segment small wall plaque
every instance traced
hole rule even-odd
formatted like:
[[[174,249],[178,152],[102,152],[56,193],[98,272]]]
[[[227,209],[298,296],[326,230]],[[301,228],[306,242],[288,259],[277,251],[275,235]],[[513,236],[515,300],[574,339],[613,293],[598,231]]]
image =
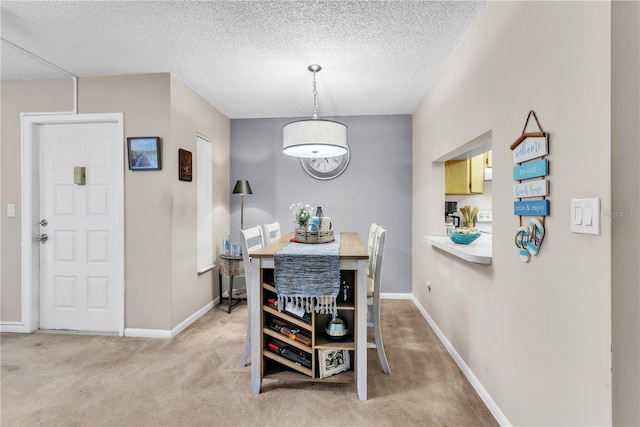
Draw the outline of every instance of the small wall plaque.
[[[192,154],[190,151],[179,149],[179,180],[186,181],[192,181]]]

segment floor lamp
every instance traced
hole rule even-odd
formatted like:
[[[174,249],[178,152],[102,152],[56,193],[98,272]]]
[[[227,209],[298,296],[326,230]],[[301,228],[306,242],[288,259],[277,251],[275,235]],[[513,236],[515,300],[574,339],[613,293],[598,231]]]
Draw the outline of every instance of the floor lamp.
[[[244,195],[248,195],[253,194],[249,182],[246,180],[237,180],[234,188],[232,194],[239,194],[241,198],[241,224],[240,229],[242,230],[244,229],[243,222],[243,199]]]

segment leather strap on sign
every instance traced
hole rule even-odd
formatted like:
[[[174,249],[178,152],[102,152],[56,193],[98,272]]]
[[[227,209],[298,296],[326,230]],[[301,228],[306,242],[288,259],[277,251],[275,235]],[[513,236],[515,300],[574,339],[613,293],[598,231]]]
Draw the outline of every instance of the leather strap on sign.
[[[530,110],[524,125],[521,136],[510,146],[510,149],[513,150],[528,137],[541,137],[545,136],[542,128],[539,122],[534,110]],[[531,115],[533,115],[540,132],[533,132],[527,133],[525,132]]]

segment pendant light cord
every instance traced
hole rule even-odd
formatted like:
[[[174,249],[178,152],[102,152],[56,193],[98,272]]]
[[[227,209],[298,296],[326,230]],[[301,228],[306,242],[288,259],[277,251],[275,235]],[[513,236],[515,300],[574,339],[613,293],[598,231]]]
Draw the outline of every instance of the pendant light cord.
[[[318,114],[317,93],[316,80],[316,71],[317,73],[316,69],[312,70],[313,74],[313,88],[314,104],[314,108],[312,116],[313,119],[318,119],[319,115]]]
[[[320,71],[322,68],[321,66],[316,64],[311,64],[313,65],[309,65],[307,69],[313,73],[313,88],[314,104],[314,108],[312,118],[314,120],[319,118],[318,109],[317,94],[316,77],[316,73]]]

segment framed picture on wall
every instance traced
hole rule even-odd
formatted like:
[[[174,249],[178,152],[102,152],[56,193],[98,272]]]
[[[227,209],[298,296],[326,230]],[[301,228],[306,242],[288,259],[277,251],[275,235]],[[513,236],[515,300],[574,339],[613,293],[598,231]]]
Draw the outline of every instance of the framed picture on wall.
[[[160,137],[127,137],[127,144],[129,164],[129,170],[135,171],[152,170],[161,170],[161,156]]]
[[[179,180],[186,181],[192,181],[192,154],[190,151],[179,149]]]

